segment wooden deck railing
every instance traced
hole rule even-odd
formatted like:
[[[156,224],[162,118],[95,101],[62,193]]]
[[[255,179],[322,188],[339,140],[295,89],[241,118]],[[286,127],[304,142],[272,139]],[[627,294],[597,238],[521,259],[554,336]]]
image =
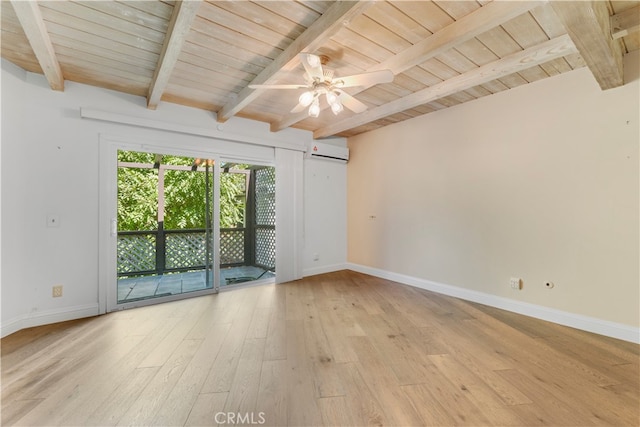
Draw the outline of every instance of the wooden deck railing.
[[[133,231],[123,231],[118,233],[118,276],[154,274],[204,269],[206,261],[206,231],[203,229],[163,230],[161,226],[159,230]],[[245,228],[225,228],[220,230],[220,266],[225,267],[245,265]]]

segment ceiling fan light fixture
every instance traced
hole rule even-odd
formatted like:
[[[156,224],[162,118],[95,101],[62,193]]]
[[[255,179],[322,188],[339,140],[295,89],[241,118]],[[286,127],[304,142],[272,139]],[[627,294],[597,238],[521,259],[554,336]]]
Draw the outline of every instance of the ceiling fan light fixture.
[[[299,102],[302,106],[306,107],[310,105],[313,102],[315,95],[313,91],[305,91],[305,92],[301,94],[299,98]]]
[[[310,117],[317,118],[319,115],[320,111],[320,107],[319,103],[318,98],[315,98],[309,109],[308,113]]]
[[[339,100],[335,100],[337,101],[331,104],[331,109],[334,114],[334,115],[338,115],[339,113],[343,111],[344,108],[342,104]]]
[[[290,113],[299,113],[307,109],[309,117],[318,118],[320,111],[320,100],[323,96],[333,113],[337,115],[346,108],[354,113],[359,114],[367,110],[367,105],[358,100],[348,93],[343,91],[343,88],[359,86],[368,87],[378,84],[392,82],[395,74],[390,70],[380,70],[338,78],[335,78],[333,69],[323,68],[328,62],[330,58],[325,55],[317,55],[309,53],[300,53],[299,58],[304,70],[304,84],[252,84],[248,86],[252,89],[279,89],[304,90],[299,95],[298,104],[290,110]]]
[[[311,54],[307,54],[306,57],[308,65],[312,67],[317,67],[321,65],[321,60],[319,56]]]
[[[335,92],[331,91],[328,91],[326,94],[326,98],[329,105],[334,106],[332,105],[338,101],[338,97]]]

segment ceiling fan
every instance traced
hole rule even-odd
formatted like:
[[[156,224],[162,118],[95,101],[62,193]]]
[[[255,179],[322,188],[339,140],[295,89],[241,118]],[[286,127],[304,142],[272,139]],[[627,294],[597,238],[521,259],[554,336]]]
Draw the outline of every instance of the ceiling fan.
[[[282,84],[248,85],[253,89],[308,89],[300,95],[298,104],[292,109],[290,113],[297,113],[309,107],[308,113],[310,117],[318,117],[320,110],[320,97],[324,95],[328,104],[335,115],[339,114],[345,107],[356,113],[364,112],[368,107],[344,91],[342,88],[358,86],[372,86],[377,84],[393,82],[394,73],[389,70],[382,70],[342,77],[335,77],[333,70],[321,67],[328,61],[329,57],[306,53],[300,53],[299,56],[305,70],[305,76],[306,84]]]

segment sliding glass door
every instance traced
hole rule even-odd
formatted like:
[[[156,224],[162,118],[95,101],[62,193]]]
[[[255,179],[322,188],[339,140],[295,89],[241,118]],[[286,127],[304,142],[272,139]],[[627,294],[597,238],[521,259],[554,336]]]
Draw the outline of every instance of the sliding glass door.
[[[250,284],[276,282],[275,169],[272,165],[226,159],[194,150],[187,152],[178,149],[106,140],[101,149],[102,164],[101,181],[101,242],[100,270],[101,294],[105,312],[218,292],[222,288],[233,288]]]
[[[219,284],[217,277],[217,214],[214,202],[217,196],[215,161],[210,159],[143,152],[118,150],[117,209],[117,304],[125,304],[145,300],[173,297],[192,292],[217,291]]]

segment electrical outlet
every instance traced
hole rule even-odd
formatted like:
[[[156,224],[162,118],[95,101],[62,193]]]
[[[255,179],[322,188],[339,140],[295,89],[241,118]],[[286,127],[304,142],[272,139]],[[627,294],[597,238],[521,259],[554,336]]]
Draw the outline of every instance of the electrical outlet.
[[[519,278],[511,277],[510,280],[510,285],[512,289],[516,290],[520,290],[522,287],[522,280]]]
[[[52,287],[52,295],[54,298],[57,297],[62,297],[63,295],[63,286],[61,285],[57,285]]]

